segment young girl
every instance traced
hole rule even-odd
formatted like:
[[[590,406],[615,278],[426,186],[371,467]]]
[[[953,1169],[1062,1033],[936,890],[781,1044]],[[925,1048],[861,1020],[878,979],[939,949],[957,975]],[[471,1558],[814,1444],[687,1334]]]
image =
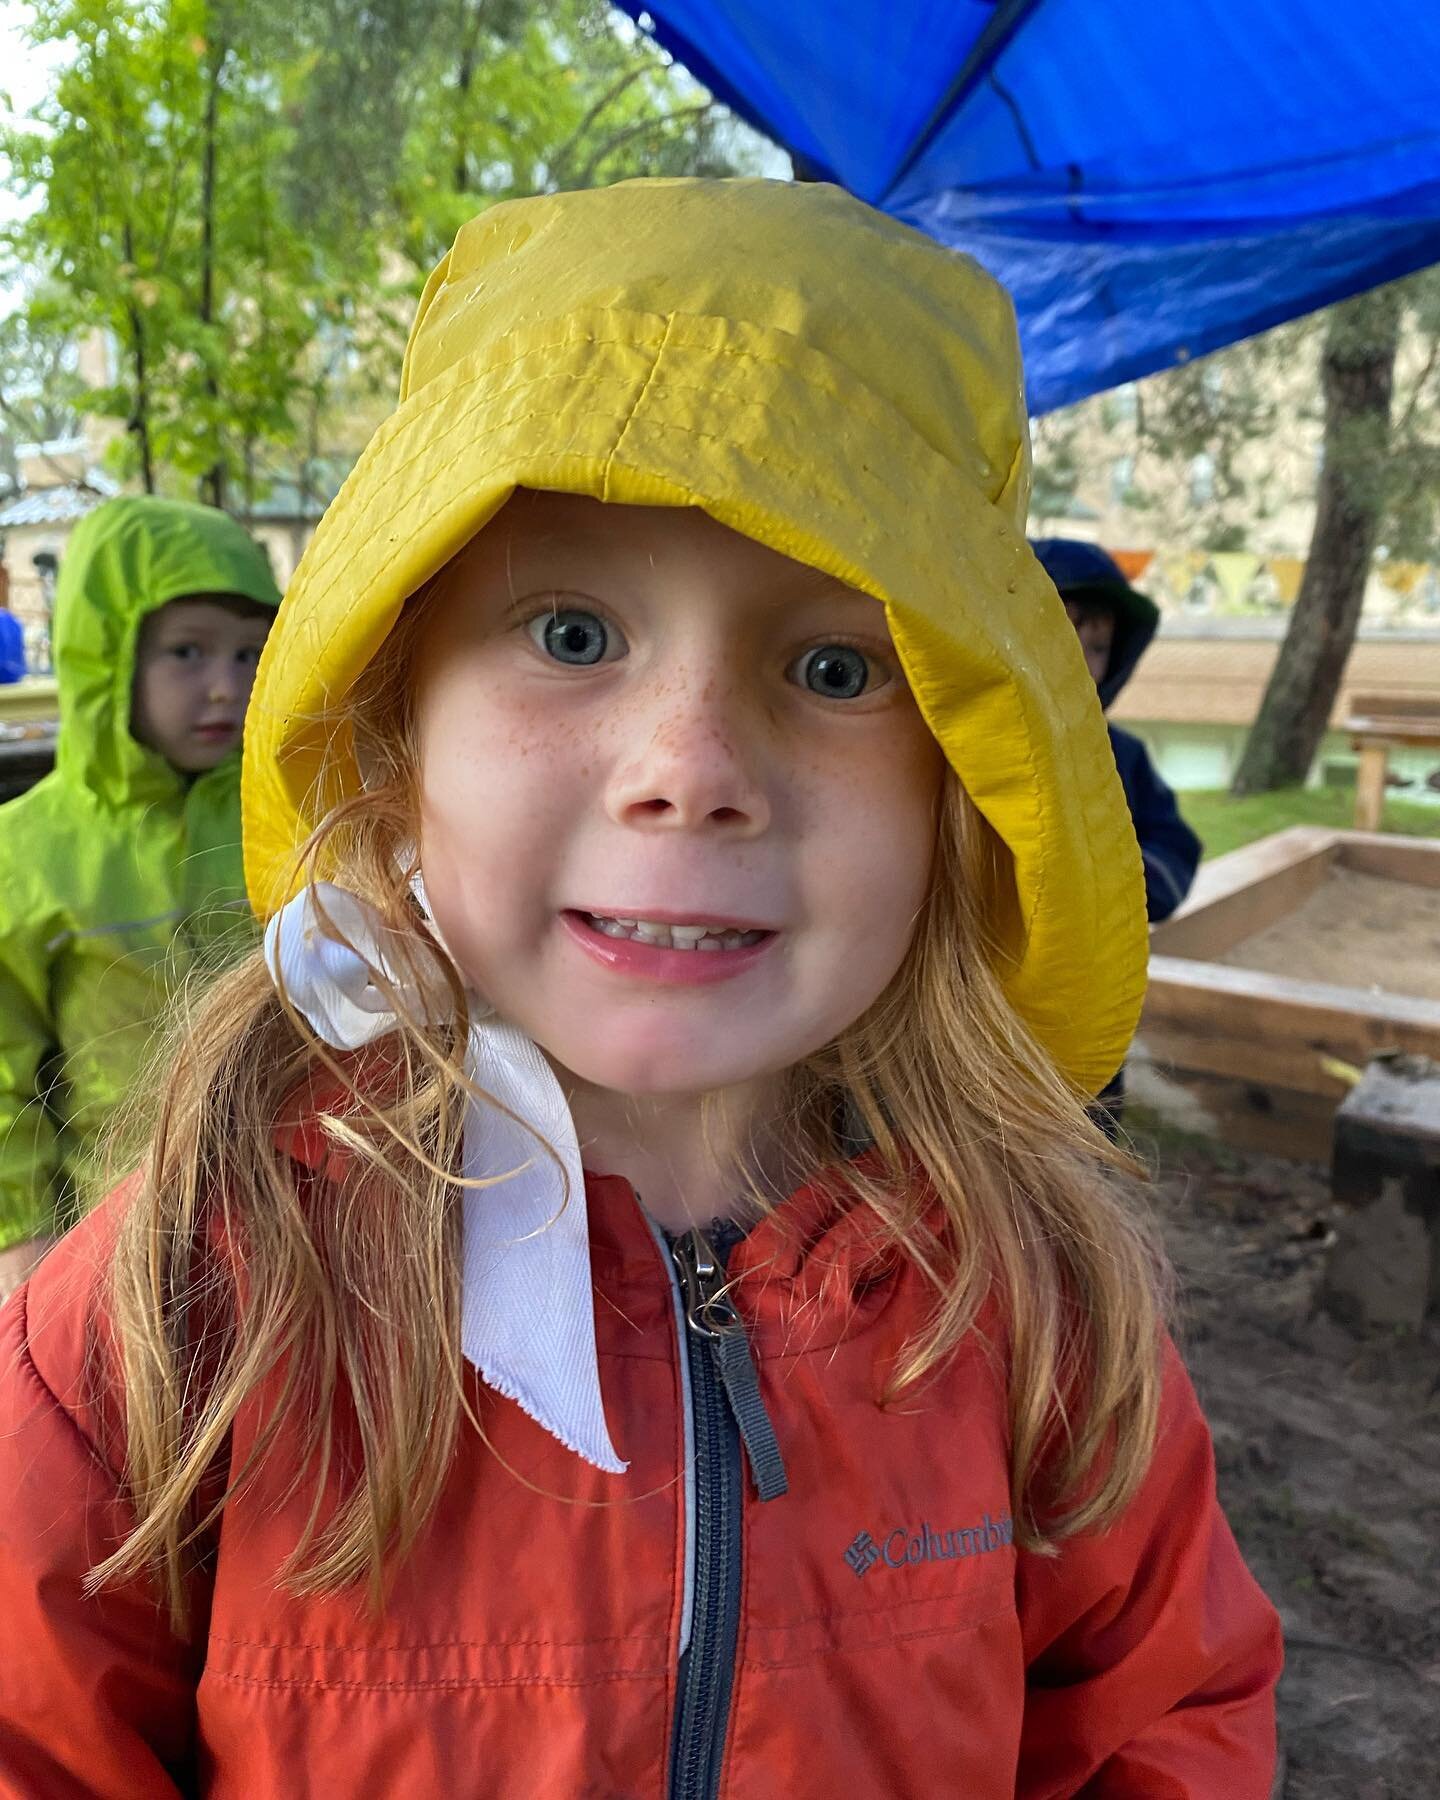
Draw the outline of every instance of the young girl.
[[[1144,984],[1140,862],[1078,642],[1023,540],[1028,455],[1011,310],[980,271],[829,188],[662,181],[498,206],[465,228],[424,292],[400,400],[317,533],[263,657],[246,743],[246,867],[267,953],[214,986],[182,1031],[144,1168],[67,1239],[5,1313],[0,1440],[0,1793],[30,1797],[623,1796],[1265,1800],[1271,1777],[1278,1630],[1217,1509],[1209,1434],[1163,1327],[1160,1265],[1085,1102],[1121,1062]]]

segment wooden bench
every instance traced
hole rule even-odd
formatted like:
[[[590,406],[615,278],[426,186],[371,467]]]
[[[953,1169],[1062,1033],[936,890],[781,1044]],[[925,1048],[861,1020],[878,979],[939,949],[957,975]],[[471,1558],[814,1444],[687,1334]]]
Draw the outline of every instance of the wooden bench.
[[[1432,695],[1351,695],[1351,714],[1343,723],[1360,758],[1356,784],[1354,829],[1371,832],[1381,829],[1390,750],[1401,747],[1428,748],[1440,752],[1440,699]]]

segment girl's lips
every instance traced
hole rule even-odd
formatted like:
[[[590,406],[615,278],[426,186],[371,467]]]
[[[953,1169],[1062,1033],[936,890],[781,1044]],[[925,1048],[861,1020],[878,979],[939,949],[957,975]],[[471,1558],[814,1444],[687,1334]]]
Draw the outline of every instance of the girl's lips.
[[[631,938],[614,938],[596,929],[582,913],[566,909],[559,918],[579,947],[591,958],[614,973],[666,985],[705,985],[730,979],[751,969],[777,940],[779,934],[769,930],[756,942],[744,947],[716,951],[682,950],[660,947]]]
[[[235,723],[198,725],[193,728],[194,735],[202,738],[214,740],[227,739],[238,735],[239,728]]]

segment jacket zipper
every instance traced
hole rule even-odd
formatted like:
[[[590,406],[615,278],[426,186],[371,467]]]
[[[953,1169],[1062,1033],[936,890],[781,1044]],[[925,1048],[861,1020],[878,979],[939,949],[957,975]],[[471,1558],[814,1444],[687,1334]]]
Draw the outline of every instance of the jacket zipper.
[[[726,1295],[723,1260],[735,1238],[726,1233],[719,1253],[699,1228],[670,1241],[670,1252],[679,1274],[686,1328],[680,1352],[688,1362],[693,1428],[694,1541],[690,1549],[693,1583],[688,1642],[681,1656],[671,1750],[670,1800],[714,1800],[718,1793],[733,1685],[740,1616],[744,1466],[747,1455],[762,1500],[785,1492],[784,1469],[759,1394],[742,1320]]]

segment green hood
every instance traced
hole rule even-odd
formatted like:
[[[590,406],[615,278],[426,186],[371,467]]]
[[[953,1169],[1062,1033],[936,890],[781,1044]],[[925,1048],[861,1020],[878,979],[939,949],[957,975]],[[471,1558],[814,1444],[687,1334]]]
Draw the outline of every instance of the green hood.
[[[62,1224],[94,1172],[105,1128],[119,1099],[148,1064],[155,1029],[168,1021],[177,984],[249,948],[254,936],[241,874],[238,754],[191,779],[136,741],[129,731],[136,644],[145,615],[185,594],[229,592],[272,607],[279,597],[262,551],[225,515],[204,507],[147,497],[107,502],[76,527],[67,549],[56,603],[55,644],[62,722],[56,769],[0,812],[0,1248]]]
[[[129,730],[136,647],[143,618],[174,599],[193,594],[235,594],[264,605],[278,606],[280,596],[263,550],[228,515],[206,506],[145,496],[119,498],[102,505],[77,525],[67,545],[56,594],[53,639],[61,718],[56,764],[68,780],[81,782],[112,805],[173,791],[183,780],[161,756],[138,743]]]

